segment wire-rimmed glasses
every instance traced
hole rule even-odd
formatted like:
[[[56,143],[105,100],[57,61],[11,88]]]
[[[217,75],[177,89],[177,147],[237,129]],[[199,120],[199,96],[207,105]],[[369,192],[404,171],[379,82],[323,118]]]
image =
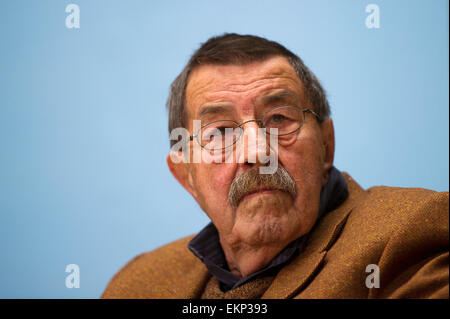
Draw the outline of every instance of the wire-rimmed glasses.
[[[288,135],[298,131],[302,126],[305,120],[305,113],[312,113],[316,118],[320,118],[312,109],[304,109],[294,106],[280,106],[272,109],[264,113],[261,119],[249,120],[241,123],[231,120],[217,120],[203,125],[194,135],[190,136],[190,140],[196,140],[203,149],[210,151],[217,151],[224,150],[234,145],[240,139],[243,134],[243,130],[242,126],[250,122],[257,122],[261,128],[265,128],[266,134],[274,135],[279,137]],[[271,129],[277,130],[271,132]],[[277,132],[276,135],[272,132]]]

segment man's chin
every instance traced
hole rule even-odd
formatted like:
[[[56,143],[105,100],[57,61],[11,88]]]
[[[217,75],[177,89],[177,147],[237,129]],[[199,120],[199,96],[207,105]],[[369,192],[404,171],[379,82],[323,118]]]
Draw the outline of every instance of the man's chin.
[[[267,205],[263,207],[259,207],[257,212],[252,208],[251,213],[246,211],[243,207],[239,209],[233,229],[234,237],[247,244],[257,246],[264,244],[277,243],[288,241],[294,234],[298,232],[298,219],[295,218],[292,213],[282,207],[268,207]]]
[[[235,238],[242,243],[252,246],[270,245],[272,243],[281,243],[290,238],[290,233],[295,233],[293,228],[294,224],[285,218],[277,217],[272,215],[270,216],[266,215],[265,218],[258,218],[251,221],[245,220],[238,220],[233,230]]]
[[[293,203],[292,197],[288,193],[277,190],[264,190],[262,191],[256,192],[245,196],[240,202],[237,208],[237,215],[243,214],[244,215],[257,217],[262,217],[261,215],[279,216],[283,215],[283,211],[288,209]]]

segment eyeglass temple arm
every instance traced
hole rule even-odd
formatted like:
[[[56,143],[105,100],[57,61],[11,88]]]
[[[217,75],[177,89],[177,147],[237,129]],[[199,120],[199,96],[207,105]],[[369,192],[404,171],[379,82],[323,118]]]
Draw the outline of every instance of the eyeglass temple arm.
[[[310,109],[305,109],[301,111],[306,112],[308,112],[312,114],[318,119],[320,118],[318,114],[312,110]]]

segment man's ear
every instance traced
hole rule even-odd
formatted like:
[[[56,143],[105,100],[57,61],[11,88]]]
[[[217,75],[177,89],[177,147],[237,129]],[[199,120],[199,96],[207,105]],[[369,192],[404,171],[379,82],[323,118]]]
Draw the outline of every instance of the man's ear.
[[[323,159],[324,159],[323,165],[324,177],[324,183],[327,183],[329,171],[333,165],[334,160],[335,144],[334,128],[332,119],[329,118],[324,120],[321,124],[322,138],[323,139],[324,155]]]
[[[197,200],[197,194],[193,184],[193,179],[189,167],[189,163],[184,163],[184,157],[183,152],[180,151],[176,152],[172,152],[168,155],[166,159],[169,169],[172,174],[183,187]]]

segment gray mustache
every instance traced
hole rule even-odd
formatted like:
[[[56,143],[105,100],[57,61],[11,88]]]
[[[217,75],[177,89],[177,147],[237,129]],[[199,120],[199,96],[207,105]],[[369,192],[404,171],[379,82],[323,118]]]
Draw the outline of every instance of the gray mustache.
[[[287,171],[279,164],[277,170],[274,174],[259,174],[259,167],[252,168],[233,180],[230,187],[228,198],[233,208],[236,209],[243,197],[249,194],[257,191],[263,188],[278,190],[289,193],[294,198],[296,195],[296,189],[294,180]]]

